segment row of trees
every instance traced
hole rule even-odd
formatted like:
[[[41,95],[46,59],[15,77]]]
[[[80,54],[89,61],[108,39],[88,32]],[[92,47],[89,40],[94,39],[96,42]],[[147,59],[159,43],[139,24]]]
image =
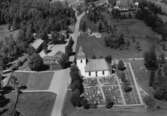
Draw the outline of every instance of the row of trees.
[[[144,55],[144,62],[145,66],[149,71],[150,73],[149,86],[153,87],[155,91],[154,93],[154,97],[160,100],[167,100],[167,85],[166,87],[167,81],[166,77],[167,75],[167,66],[165,56],[163,53],[158,57],[156,53],[155,48],[156,47],[152,46],[149,51],[147,51]]]
[[[158,61],[157,56],[155,50],[155,46],[152,46],[149,51],[148,51],[144,53],[144,64],[146,68],[150,71],[150,77],[149,86],[153,86],[153,85],[155,78],[155,72],[158,68]]]
[[[16,77],[13,74],[11,77],[10,83],[11,81],[11,85],[9,86],[0,86],[0,115],[4,115],[2,114],[13,116],[20,116],[22,115],[21,112],[20,113],[17,109],[17,105],[19,101],[19,98],[20,94],[24,93],[21,91],[27,88],[25,85],[20,86],[18,81]],[[5,107],[11,102],[11,99],[6,97],[6,95],[12,93],[10,92],[14,92],[12,91],[16,92],[16,98],[13,105],[13,102],[11,106],[10,104],[9,107]],[[2,75],[0,75],[1,76],[0,79],[1,77],[0,83],[2,80]]]
[[[83,82],[82,76],[80,74],[79,70],[76,65],[73,65],[71,68],[70,74],[71,78],[71,86],[70,86],[72,91],[71,102],[72,103],[74,107],[80,107],[82,106],[87,109],[89,108],[89,104],[87,100],[83,97],[81,97],[81,95],[84,91]]]
[[[89,9],[88,13],[87,14],[87,18],[91,21],[95,23],[96,23],[101,20],[104,20],[104,15],[103,17],[102,11],[105,11],[105,8],[103,6],[99,6],[97,7],[92,4],[92,5]]]
[[[151,2],[145,1],[144,1],[140,3],[139,6],[140,9],[138,11],[136,15],[136,19],[137,18],[142,20],[156,32],[162,35],[163,37],[164,35],[164,31],[166,31],[166,28],[164,28],[162,19],[158,17],[158,14],[163,14],[161,9],[162,8],[158,6]],[[166,35],[166,32],[165,33]]]

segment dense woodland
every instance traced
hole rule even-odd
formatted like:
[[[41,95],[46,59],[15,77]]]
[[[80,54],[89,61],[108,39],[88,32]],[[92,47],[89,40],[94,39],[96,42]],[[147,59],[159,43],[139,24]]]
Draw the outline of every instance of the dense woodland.
[[[149,2],[144,1],[140,3],[139,8],[140,8],[137,13],[136,15],[136,19],[137,18],[144,21],[147,25],[151,27],[153,30],[161,35],[162,35],[162,39],[165,40],[166,40],[167,36],[166,29],[167,31],[166,26],[167,25],[163,23],[162,18],[161,20],[158,16],[158,14],[162,14],[162,15],[164,14],[161,9],[161,8],[154,4],[155,3]]]
[[[1,0],[0,3],[0,24],[8,24],[9,26],[9,30],[18,30],[19,28],[20,32],[18,34],[18,38],[14,38],[11,36],[5,38],[1,44],[0,51],[1,61],[2,59],[5,63],[3,64],[7,64],[9,62],[14,60],[24,53],[28,53],[30,56],[34,52],[33,48],[29,47],[29,43],[30,43],[34,40],[33,33],[36,33],[37,37],[41,38],[42,39],[46,42],[48,42],[48,33],[56,33],[61,31],[62,30],[68,30],[70,25],[74,24],[75,20],[76,22],[75,13],[72,8],[68,7],[67,5],[60,2],[51,3],[48,1],[43,1],[43,2],[35,0]]]

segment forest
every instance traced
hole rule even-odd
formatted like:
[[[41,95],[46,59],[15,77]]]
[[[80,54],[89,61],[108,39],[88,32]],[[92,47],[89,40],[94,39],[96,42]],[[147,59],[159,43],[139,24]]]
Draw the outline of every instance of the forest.
[[[34,39],[33,34],[36,33],[37,37],[43,39],[46,43],[48,40],[48,34],[51,33],[55,33],[59,32],[63,30],[68,30],[70,25],[74,24],[76,20],[74,10],[70,7],[68,7],[66,3],[57,2],[51,3],[50,1],[26,0],[1,0],[0,3],[0,25],[5,24],[7,24],[10,31],[19,30],[18,37],[14,38],[11,36],[8,37],[3,39],[1,44],[0,51],[0,56],[2,61],[3,59],[4,64],[6,64],[16,59],[21,55],[25,53],[33,54],[30,52],[34,51],[29,46],[29,45]]]

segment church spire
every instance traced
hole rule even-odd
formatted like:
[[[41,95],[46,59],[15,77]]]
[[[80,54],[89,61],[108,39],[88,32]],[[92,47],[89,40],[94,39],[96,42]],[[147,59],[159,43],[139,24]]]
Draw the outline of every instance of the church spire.
[[[79,48],[79,50],[77,54],[77,59],[87,58],[86,57],[86,56],[84,52],[83,53],[83,49],[81,45]]]

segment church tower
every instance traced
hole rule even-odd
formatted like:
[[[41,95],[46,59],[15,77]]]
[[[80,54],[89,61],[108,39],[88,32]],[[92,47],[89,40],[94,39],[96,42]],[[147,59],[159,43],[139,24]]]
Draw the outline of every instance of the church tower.
[[[79,50],[76,57],[76,61],[77,67],[78,67],[80,71],[82,76],[86,75],[85,74],[86,58],[86,56],[84,52],[83,51],[82,47],[80,46]]]

